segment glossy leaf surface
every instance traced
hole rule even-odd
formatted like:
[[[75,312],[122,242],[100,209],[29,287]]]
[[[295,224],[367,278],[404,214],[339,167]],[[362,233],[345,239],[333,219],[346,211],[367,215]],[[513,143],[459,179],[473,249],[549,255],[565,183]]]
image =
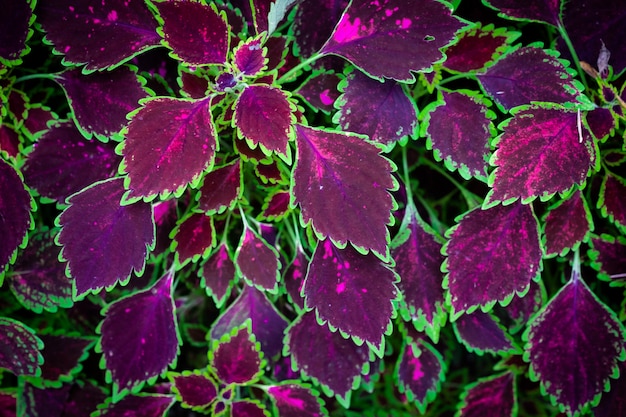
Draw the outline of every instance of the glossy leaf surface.
[[[515,377],[513,373],[508,372],[497,376],[484,378],[468,386],[462,395],[463,402],[457,415],[460,417],[476,417],[488,415],[503,417],[513,417],[517,407],[515,393]]]
[[[263,356],[259,346],[254,337],[250,332],[247,326],[242,326],[229,334],[221,338],[209,355],[211,366],[215,370],[220,381],[226,384],[243,384],[252,382],[258,378],[262,373]]]
[[[44,346],[40,338],[36,336],[32,329],[18,321],[7,317],[0,317],[0,368],[4,368],[16,375],[41,376],[41,371],[40,366],[43,362],[43,357],[40,351]]]
[[[250,284],[262,290],[273,292],[277,292],[277,283],[280,277],[279,270],[281,265],[279,260],[278,253],[262,238],[250,229],[246,227],[235,256],[235,264],[242,277]]]

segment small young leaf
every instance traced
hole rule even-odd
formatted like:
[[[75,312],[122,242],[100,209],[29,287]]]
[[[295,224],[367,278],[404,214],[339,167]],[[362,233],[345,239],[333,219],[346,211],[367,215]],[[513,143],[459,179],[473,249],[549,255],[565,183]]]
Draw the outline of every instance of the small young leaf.
[[[313,391],[308,385],[303,383],[294,381],[293,383],[285,382],[278,385],[270,386],[267,391],[276,407],[280,417],[321,417],[327,415],[327,411],[323,407],[324,403],[317,392]]]
[[[226,243],[222,243],[210,256],[206,262],[202,266],[200,272],[201,280],[200,284],[213,299],[219,309],[224,303],[232,288],[234,281],[236,269],[234,264],[230,257]]]
[[[43,354],[44,362],[41,368],[41,378],[45,380],[46,386],[49,382],[66,381],[71,382],[82,368],[80,364],[87,356],[87,352],[95,341],[91,338],[61,335],[41,335],[40,337],[44,344]]]
[[[175,260],[182,266],[191,260],[196,261],[201,257],[206,256],[211,248],[215,246],[216,242],[215,230],[212,217],[204,215],[203,213],[192,213],[181,221],[177,227],[172,232],[173,243],[172,250],[175,250]]]
[[[273,293],[277,291],[277,283],[280,277],[280,269],[281,265],[277,251],[264,240],[249,228],[245,227],[239,246],[236,251],[235,258],[235,264],[240,274],[249,284],[266,291]]]
[[[0,17],[0,63],[9,65],[14,64],[19,64],[22,62],[21,57],[30,51],[30,47],[26,43],[32,34],[31,24],[34,19],[33,10],[35,6],[36,2],[32,0],[22,0],[18,1],[12,0],[4,0],[0,3],[0,7],[3,11]]]
[[[218,385],[213,379],[204,372],[200,371],[184,371],[182,374],[178,373],[170,373],[168,377],[173,382],[172,391],[177,394],[177,398],[183,407],[200,411],[208,406],[217,398],[218,392]]]
[[[7,317],[0,317],[0,368],[4,368],[16,375],[24,375],[37,377],[41,375],[41,371],[40,366],[43,362],[43,357],[40,351],[44,346],[40,338],[36,336],[32,329],[18,321]]]
[[[597,205],[600,210],[602,215],[607,218],[617,226],[621,231],[626,233],[626,199],[623,198],[626,193],[626,179],[608,173],[603,180]]]
[[[515,375],[510,371],[500,375],[492,376],[480,379],[476,382],[467,386],[464,391],[461,397],[462,401],[459,405],[459,409],[456,415],[460,417],[472,417],[485,416],[512,417],[516,416],[517,406],[515,384]]]
[[[271,220],[276,221],[281,219],[289,213],[289,204],[291,196],[288,191],[277,191],[270,195],[265,199],[259,219],[264,220]]]
[[[243,188],[240,159],[237,160],[215,169],[205,175],[202,186],[200,188],[200,196],[198,199],[199,208],[209,214],[215,213],[218,214],[233,208],[235,203],[242,196]]]
[[[225,384],[244,384],[253,382],[261,376],[263,371],[263,355],[259,344],[255,339],[254,334],[250,333],[249,326],[244,325],[237,328],[229,334],[224,336],[214,344],[213,348],[209,353],[210,366],[214,369],[221,382]]]
[[[90,415],[93,417],[126,417],[130,415],[134,417],[165,417],[167,412],[175,401],[175,397],[170,395],[154,394],[148,395],[144,393],[139,395],[128,395],[117,402],[107,400],[107,403],[96,412]]]
[[[555,205],[551,207],[545,218],[544,227],[545,247],[546,256],[553,256],[557,255],[564,256],[571,249],[576,249],[580,243],[586,240],[589,232],[593,230],[593,222],[592,217],[586,202],[579,190],[578,190],[567,199],[559,202]]]
[[[234,63],[237,69],[244,75],[252,77],[257,75],[266,67],[266,50],[263,46],[260,38],[252,38],[243,42],[237,47],[233,53],[234,57]]]
[[[624,274],[626,271],[626,240],[619,236],[616,238],[608,235],[604,235],[600,237],[592,237],[591,242],[592,249],[590,252],[590,257],[593,261],[591,265],[595,270],[599,271],[599,278],[604,280],[611,281],[611,285],[624,282]],[[615,276],[622,277],[618,281]]]
[[[465,314],[460,317],[453,323],[453,327],[458,340],[470,351],[481,355],[485,352],[497,354],[519,353],[519,349],[514,343],[511,337],[506,333],[504,329],[491,314],[478,311],[469,314]]]
[[[550,24],[556,27],[561,26],[560,12],[562,5],[562,0],[529,0],[522,5],[515,0],[482,0],[485,4],[499,11],[499,16],[519,20],[525,20],[536,21]]]

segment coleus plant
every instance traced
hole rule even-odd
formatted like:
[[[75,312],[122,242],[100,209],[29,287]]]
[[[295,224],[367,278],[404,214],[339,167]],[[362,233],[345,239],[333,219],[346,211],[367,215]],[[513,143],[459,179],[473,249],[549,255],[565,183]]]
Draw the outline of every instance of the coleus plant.
[[[623,415],[625,408],[625,364],[626,190],[624,10],[620,2],[483,0],[483,4],[462,0],[248,0],[216,1],[150,0],[0,0],[0,63],[0,270],[0,414],[4,416],[175,416],[204,414],[230,416],[425,415],[440,416]]]

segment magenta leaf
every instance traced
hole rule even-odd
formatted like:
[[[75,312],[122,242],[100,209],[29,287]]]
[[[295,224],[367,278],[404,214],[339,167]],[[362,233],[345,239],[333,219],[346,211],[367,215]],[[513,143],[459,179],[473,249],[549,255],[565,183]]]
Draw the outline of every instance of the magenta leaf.
[[[133,113],[121,150],[124,157],[121,168],[129,174],[124,183],[128,191],[124,199],[130,201],[142,198],[150,200],[160,193],[163,198],[172,193],[176,196],[181,195],[188,183],[197,184],[202,173],[213,165],[217,145],[215,129],[207,100],[193,101],[168,98],[156,98],[146,101],[140,109]],[[144,138],[152,138],[148,142]]]
[[[389,146],[408,136],[414,136],[417,125],[417,112],[414,102],[408,97],[401,84],[391,80],[378,81],[369,77],[357,70],[348,74],[345,81],[339,87],[343,93],[338,102],[340,111],[334,120],[340,125],[343,130],[365,135],[372,141],[384,145]]]
[[[66,93],[77,125],[88,139],[93,134],[105,141],[114,133],[119,132],[127,123],[126,114],[139,107],[139,100],[146,97],[147,93],[143,88],[134,71],[127,67],[120,67],[112,71],[98,72],[88,75],[83,75],[80,69],[67,70],[54,78],[62,86]]]
[[[621,231],[626,232],[626,201],[624,198],[626,191],[626,180],[623,178],[609,173],[604,176],[600,192],[599,200],[597,204],[600,209],[603,216],[607,218],[618,227]]]
[[[116,154],[112,144],[86,140],[72,122],[64,122],[55,125],[49,130],[36,142],[23,167],[25,182],[42,196],[64,204],[66,199],[71,195],[98,181],[112,177],[117,171],[121,158]]]
[[[309,385],[293,381],[295,382],[284,382],[279,385],[270,386],[266,391],[271,397],[280,417],[322,417],[328,414],[324,407],[324,403],[317,392],[311,389]]]
[[[515,375],[511,372],[507,372],[502,374],[479,379],[478,381],[466,387],[461,397],[463,402],[459,405],[459,410],[456,415],[460,417],[477,417],[484,416],[513,417],[517,415],[517,401],[515,393]]]
[[[491,121],[495,117],[494,113],[488,109],[489,102],[483,99],[476,94],[468,94],[457,92],[443,92],[442,93],[443,102],[435,102],[424,110],[425,115],[421,134],[427,138],[427,149],[433,149],[435,158],[439,161],[443,160],[447,168],[452,171],[459,169],[459,173],[466,179],[475,176],[481,178],[486,177],[490,150],[490,139],[496,133]]]
[[[218,214],[232,209],[237,201],[242,196],[243,188],[240,159],[237,160],[215,169],[205,175],[202,186],[200,188],[200,196],[198,199],[199,208],[209,214],[215,213]]]
[[[33,330],[19,321],[5,317],[0,317],[0,368],[4,368],[16,375],[24,375],[37,377],[41,375],[41,370],[40,366],[43,362],[43,357],[40,351],[44,348],[42,340],[36,336]]]
[[[223,305],[231,291],[234,281],[236,269],[229,253],[226,243],[221,243],[217,249],[211,254],[206,262],[202,266],[200,271],[201,281],[201,286],[206,289],[207,295],[212,297],[218,308]]]
[[[219,341],[215,341],[212,349],[209,353],[210,368],[214,369],[220,381],[225,384],[244,384],[253,382],[259,378],[263,372],[264,360],[260,345],[256,340],[255,336],[250,331],[248,323],[234,329],[229,333],[221,337]]]
[[[461,316],[453,323],[453,327],[458,340],[470,351],[481,355],[485,352],[497,354],[520,353],[518,348],[514,343],[511,337],[506,333],[504,329],[491,314],[480,311],[474,311],[473,313],[465,314]]]
[[[303,85],[298,88],[297,93],[310,105],[315,109],[318,109],[326,113],[334,112],[334,104],[340,94],[338,90],[338,85],[340,81],[339,77],[333,73],[322,73],[315,74],[305,81]],[[303,7],[306,3],[299,5],[299,11]]]
[[[25,187],[20,173],[12,166],[3,160],[0,160],[0,201],[0,236],[2,236],[2,243],[0,246],[0,284],[2,283],[6,267],[14,262],[18,247],[25,247],[28,238],[27,233],[32,224],[31,211],[34,207],[34,203],[28,191]]]
[[[580,93],[580,89],[575,83],[563,62],[558,59],[558,54],[553,51],[530,46],[518,49],[508,54],[489,67],[485,73],[478,75],[478,79],[485,90],[497,104],[507,111],[515,107],[537,101],[543,102],[564,103],[576,102],[577,97]]]
[[[174,366],[179,352],[179,339],[172,295],[173,274],[170,270],[150,288],[122,298],[107,306],[104,311],[105,318],[97,329],[102,336],[97,349],[103,353],[103,364],[106,370],[108,380],[114,381],[113,398],[121,398],[126,391],[136,391],[147,381],[152,381],[165,372],[169,366]]]
[[[506,203],[520,199],[525,203],[539,197],[545,201],[556,193],[564,194],[576,185],[582,186],[590,172],[597,165],[595,144],[587,129],[583,129],[580,137],[577,113],[557,108],[528,107],[514,113],[513,117],[500,126],[504,131],[497,141],[498,148],[492,157],[491,162],[496,168],[489,177],[489,183],[493,188],[489,192],[485,201],[486,206],[502,201]]]
[[[417,3],[412,0],[391,0],[384,2],[371,2],[367,0],[353,0],[343,14],[331,37],[321,49],[322,54],[335,54],[345,58],[374,78],[391,78],[401,81],[415,81],[411,71],[420,71],[431,68],[433,64],[444,59],[440,49],[452,41],[457,30],[463,27],[462,23],[451,15],[451,10],[445,4],[432,0],[421,0]]]
[[[180,221],[178,225],[172,232],[173,243],[172,248],[175,252],[175,259],[178,264],[182,266],[191,260],[195,262],[201,257],[205,257],[209,252],[211,248],[215,246],[216,242],[215,230],[212,217],[204,215],[203,213],[192,213]]]
[[[62,335],[39,335],[44,344],[43,354],[44,362],[41,368],[41,378],[45,380],[46,386],[51,382],[64,381],[71,382],[82,368],[80,362],[87,358],[88,351],[94,343],[94,339],[74,336]]]
[[[400,354],[394,373],[395,377],[398,382],[398,390],[407,396],[408,400],[414,403],[422,414],[426,412],[427,405],[433,401],[441,388],[441,384],[445,379],[444,374],[446,366],[440,353],[428,343],[421,341],[419,342],[405,343]]]
[[[487,312],[497,301],[506,306],[517,292],[521,296],[528,290],[531,280],[538,278],[541,268],[542,251],[540,246],[538,224],[530,206],[517,203],[509,206],[496,206],[486,210],[476,209],[464,215],[456,225],[446,233],[449,240],[444,247],[447,258],[444,265],[446,273],[443,286],[448,289],[446,299],[451,304],[453,319],[459,316],[462,311],[472,312],[478,306]]]
[[[302,374],[320,384],[325,394],[329,396],[335,396],[339,402],[347,408],[350,401],[351,390],[359,386],[361,375],[368,372],[370,355],[367,345],[357,346],[352,340],[343,338],[338,332],[331,332],[328,327],[319,325],[313,312],[304,314],[290,326],[287,332],[285,350],[283,354],[291,354],[293,370],[300,370]]]
[[[29,39],[33,32],[30,26],[34,18],[33,12],[36,2],[31,0],[23,0],[17,1],[9,0],[5,0],[0,3],[0,7],[4,11],[0,17],[0,63],[9,65],[14,64],[18,64],[22,62],[21,57],[30,52],[30,47],[26,45],[26,41]]]
[[[278,221],[285,217],[289,212],[289,205],[291,196],[288,191],[280,191],[280,190],[267,196],[262,207],[262,212],[258,219]]]
[[[246,285],[239,296],[222,314],[214,323],[210,331],[210,335],[211,339],[218,339],[235,328],[245,324],[247,320],[251,320],[251,330],[261,345],[261,348],[267,358],[271,358],[280,353],[283,346],[282,341],[283,336],[288,324],[286,320],[271,302],[264,293],[251,286]]]
[[[138,417],[165,417],[167,412],[175,401],[175,397],[170,395],[154,394],[148,395],[144,393],[139,395],[128,395],[117,402],[107,401],[104,407],[100,407],[99,412],[92,414],[93,417],[125,417],[129,416]]]
[[[499,16],[519,20],[527,20],[547,23],[557,27],[561,25],[560,15],[562,4],[562,0],[531,0],[522,4],[515,0],[484,0],[485,4],[499,11]]]
[[[262,43],[262,39],[257,37],[240,42],[242,43],[233,51],[234,59],[234,63],[239,72],[246,76],[257,76],[266,66],[266,48],[263,47]]]
[[[271,417],[268,411],[263,404],[258,401],[252,400],[244,400],[240,401],[233,401],[231,404],[230,417]]]
[[[197,370],[195,371],[184,371],[182,373],[170,373],[168,376],[172,383],[172,391],[177,394],[177,398],[183,407],[193,409],[199,411],[207,407],[217,398],[218,392],[218,384],[205,372]]]
[[[265,85],[253,85],[245,88],[236,101],[233,123],[238,129],[239,134],[246,140],[251,148],[259,147],[267,155],[274,152],[288,162],[292,161],[288,141],[294,135],[292,126],[296,119],[292,112],[296,109],[289,101],[287,95],[280,89]]]
[[[46,34],[46,38],[55,45],[55,50],[64,55],[64,59],[67,63],[80,64],[86,63],[85,69],[89,71],[115,67],[144,51],[159,45],[160,37],[156,31],[157,21],[142,0],[88,0],[79,2],[75,0],[47,1],[38,2],[38,18]]]
[[[189,65],[220,64],[225,64],[229,45],[229,33],[228,26],[224,19],[224,15],[219,14],[214,6],[198,2],[192,2],[176,0],[172,1],[154,3],[162,23],[162,33],[166,43],[176,56]]]
[[[384,335],[392,332],[391,319],[395,317],[393,302],[398,294],[394,284],[397,280],[397,275],[372,254],[362,255],[352,248],[338,249],[330,241],[326,240],[318,243],[306,275],[303,291],[306,307],[310,309],[314,308],[320,321],[327,322],[331,329],[339,329],[341,333],[352,338],[358,345],[365,341],[381,357],[384,350]]]
[[[256,233],[252,231],[249,227],[245,227],[239,246],[236,251],[235,258],[235,265],[240,274],[248,284],[252,285],[261,290],[275,293],[278,288],[277,283],[280,277],[280,269],[281,265],[277,251],[272,247],[261,237]]]
[[[391,174],[394,167],[390,162],[379,154],[379,149],[360,138],[342,133],[320,130],[298,125],[296,129],[297,147],[297,157],[291,186],[292,192],[292,205],[301,204],[301,223],[305,225],[311,222],[317,235],[321,239],[328,237],[339,247],[345,247],[348,240],[357,248],[372,251],[383,259],[389,259],[388,241],[389,235],[386,225],[392,223],[391,211],[396,204],[387,190],[395,189],[397,185]]]
[[[570,197],[559,202],[552,206],[545,217],[544,228],[544,239],[546,256],[554,256],[558,255],[563,256],[571,249],[576,250],[582,241],[586,241],[590,232],[593,228],[593,222],[592,217],[586,202],[580,191],[576,190]]]
[[[591,241],[593,249],[590,252],[590,257],[593,261],[591,265],[595,270],[599,271],[599,278],[604,280],[611,281],[611,285],[613,285],[624,282],[624,273],[626,273],[626,240],[621,235],[617,238],[607,235],[603,235],[600,237],[593,237]]]
[[[56,239],[57,243],[62,246],[61,257],[67,261],[67,274],[73,281],[73,295],[81,299],[88,291],[97,292],[104,287],[112,287],[119,281],[126,283],[133,270],[138,274],[142,274],[149,251],[154,245],[154,225],[152,217],[152,210],[149,204],[139,202],[125,206],[119,206],[124,191],[122,178],[115,178],[99,182],[70,197],[68,201],[69,205],[56,220],[62,228]]]
[[[609,384],[609,377],[615,378],[618,364],[624,354],[624,339],[626,332],[614,313],[601,302],[591,291],[580,276],[580,263],[576,257],[571,279],[534,318],[524,336],[527,341],[524,358],[531,366],[530,377],[541,382],[542,391],[550,396],[554,404],[568,414],[576,414],[587,407],[598,403],[601,394]]]
[[[288,267],[283,276],[282,282],[283,282],[290,299],[299,311],[304,310],[305,303],[302,291],[304,285],[304,281],[309,263],[307,256],[301,247],[297,247],[295,256]]]

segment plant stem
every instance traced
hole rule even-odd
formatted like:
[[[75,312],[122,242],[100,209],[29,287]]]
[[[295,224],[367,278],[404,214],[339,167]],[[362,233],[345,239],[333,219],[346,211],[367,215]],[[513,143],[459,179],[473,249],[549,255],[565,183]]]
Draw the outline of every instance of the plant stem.
[[[303,61],[288,71],[282,76],[277,80],[277,84],[282,84],[286,82],[292,81],[291,79],[296,73],[325,55],[321,54],[314,54],[314,55]]]
[[[585,89],[585,91],[588,90],[588,85],[586,80],[585,73],[582,69],[577,54],[573,45],[569,37],[567,32],[561,22],[559,20],[559,24],[557,27],[559,33],[565,42],[571,55],[577,70]]]
[[[31,74],[29,75],[25,75],[16,79],[14,82],[14,84],[20,83],[26,81],[38,79],[48,79],[54,81],[55,79],[55,75],[53,74]]]
[[[471,209],[479,205],[480,205],[480,199],[475,195],[466,189],[457,181],[438,165],[434,163],[426,158],[422,158],[422,160],[427,166],[436,171],[450,181],[455,187],[459,189],[466,201],[468,208]]]

